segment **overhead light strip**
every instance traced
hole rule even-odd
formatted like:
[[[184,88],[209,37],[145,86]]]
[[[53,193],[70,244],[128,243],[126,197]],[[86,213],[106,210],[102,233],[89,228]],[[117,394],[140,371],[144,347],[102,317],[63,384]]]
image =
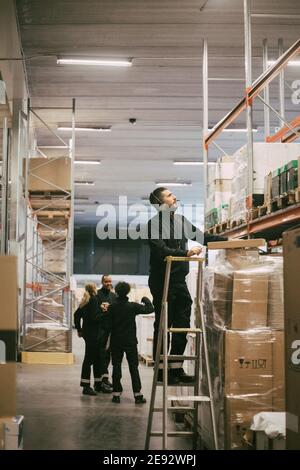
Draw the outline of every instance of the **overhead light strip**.
[[[111,127],[75,127],[74,129],[75,131],[88,132],[111,132]],[[72,127],[64,126],[58,126],[57,129],[59,131],[71,131],[73,130]]]
[[[97,160],[75,160],[74,163],[77,164],[96,165],[101,165],[101,161]]]
[[[182,166],[203,166],[204,164],[204,162],[200,161],[186,161],[182,160],[184,161],[173,161],[174,166],[175,165]],[[215,162],[208,162],[208,165],[215,165]]]
[[[176,182],[172,181],[168,182],[163,181],[159,181],[155,183],[157,187],[158,186],[165,186],[169,187],[174,186],[174,187],[177,186],[177,187],[182,186],[190,186],[193,184],[189,181],[181,182]]]
[[[75,181],[75,185],[88,186],[94,186],[95,184],[95,182],[91,181]]]
[[[128,67],[132,66],[132,60],[126,59],[111,59],[77,58],[57,58],[57,64],[60,65],[73,65],[96,66],[119,67]]]

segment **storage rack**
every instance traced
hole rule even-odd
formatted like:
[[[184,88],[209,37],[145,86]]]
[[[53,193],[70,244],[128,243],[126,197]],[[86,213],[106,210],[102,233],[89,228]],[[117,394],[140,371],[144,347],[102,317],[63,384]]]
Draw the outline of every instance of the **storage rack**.
[[[252,107],[254,99],[258,99],[264,104],[265,142],[275,142],[290,143],[300,137],[300,115],[288,123],[284,116],[284,105],[283,72],[289,61],[300,53],[300,39],[295,42],[288,50],[281,55],[273,65],[267,68],[267,40],[263,44],[263,53],[264,71],[252,84],[251,73],[251,21],[250,0],[244,0],[245,54],[246,87],[245,95],[229,113],[216,124],[211,132],[208,132],[208,48],[206,39],[203,45],[203,149],[205,201],[207,200],[208,188],[208,148],[212,143],[220,150],[225,153],[215,141],[222,131],[230,125],[245,110],[247,114],[247,143],[248,165],[248,181],[246,205],[248,212],[247,220],[238,227],[225,228],[222,224],[206,231],[210,233],[216,233],[232,237],[253,237],[262,235],[269,239],[278,238],[284,230],[300,222],[299,191],[299,186],[295,196],[295,204],[263,216],[254,219],[251,211],[253,207],[252,199],[253,187],[253,147],[252,124]],[[280,108],[280,114],[269,104],[269,83],[278,75],[280,79],[279,94]],[[269,115],[270,111],[274,113],[283,125],[273,136],[269,135],[270,130]],[[279,39],[279,47],[282,51],[282,41]],[[264,98],[260,93],[264,90]]]
[[[37,340],[35,344],[26,345],[26,334],[27,328],[35,314],[54,325],[62,326],[68,328],[66,346],[62,354],[72,352],[72,299],[70,293],[70,279],[73,273],[73,240],[74,208],[73,171],[75,148],[75,101],[73,98],[72,105],[69,109],[72,116],[72,139],[67,143],[42,119],[37,111],[28,100],[27,112],[28,120],[27,126],[28,150],[25,161],[24,170],[24,191],[26,212],[25,223],[23,291],[24,289],[21,329],[20,334],[22,338],[21,349],[26,362],[28,361],[28,351],[42,350],[46,352],[30,352],[34,355],[45,355],[47,351],[47,343],[55,338],[55,334],[43,340]],[[60,155],[50,158],[45,151],[35,144],[31,145],[31,128],[34,123],[46,130],[60,142],[63,148]],[[67,165],[70,170],[70,190],[60,186],[38,174],[41,168],[51,169],[55,163],[63,159],[71,164]],[[65,249],[66,268],[61,272],[56,272],[45,265],[45,256],[48,250],[54,250],[60,248]],[[52,296],[61,299],[61,303],[64,307],[64,318],[57,318],[52,314],[41,311],[39,303]],[[31,192],[29,182],[33,180],[38,181],[46,185],[47,191],[35,194]],[[31,162],[32,146],[34,154],[46,159],[33,168]],[[64,220],[64,229],[55,224],[55,220]],[[62,362],[61,356],[58,362]],[[71,359],[67,357],[67,363]],[[61,335],[58,331],[57,336]]]

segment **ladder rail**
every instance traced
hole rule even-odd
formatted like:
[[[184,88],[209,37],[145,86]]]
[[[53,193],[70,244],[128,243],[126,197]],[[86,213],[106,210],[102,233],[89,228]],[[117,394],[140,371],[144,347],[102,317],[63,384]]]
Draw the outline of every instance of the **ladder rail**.
[[[168,397],[168,366],[169,332],[176,332],[174,328],[169,328],[168,321],[168,297],[171,269],[172,262],[185,261],[198,261],[197,285],[195,304],[195,320],[196,328],[182,329],[181,333],[187,332],[184,330],[192,330],[196,333],[195,360],[195,381],[193,385],[194,389],[194,397],[193,427],[193,431],[185,434],[193,436],[193,449],[196,450],[198,441],[198,407],[201,402],[206,401],[210,403],[210,408],[215,449],[218,450],[218,443],[211,377],[204,314],[202,300],[203,274],[202,266],[204,259],[200,258],[175,257],[169,256],[166,259],[166,269],[159,326],[155,358],[154,373],[152,386],[149,412],[145,445],[145,449],[149,451],[150,439],[154,436],[162,436],[162,449],[166,451],[168,442],[168,436],[181,434],[177,432],[168,432],[167,420],[168,414],[170,397]],[[204,351],[204,357],[208,383],[209,397],[200,397],[200,373],[201,351],[202,347]],[[155,408],[155,404],[158,374],[161,363],[163,366],[163,401],[161,409]],[[153,414],[159,410],[162,411],[162,431],[158,432],[152,432]]]
[[[165,306],[167,301],[168,295],[169,285],[171,269],[171,261],[167,262],[165,278],[163,294],[161,313],[159,327],[159,331],[158,335],[156,351],[154,367],[154,373],[152,385],[151,395],[147,428],[145,446],[145,450],[149,450],[150,441],[153,418],[153,413],[155,404],[156,392],[157,381],[160,361],[162,341],[163,331],[163,327]]]

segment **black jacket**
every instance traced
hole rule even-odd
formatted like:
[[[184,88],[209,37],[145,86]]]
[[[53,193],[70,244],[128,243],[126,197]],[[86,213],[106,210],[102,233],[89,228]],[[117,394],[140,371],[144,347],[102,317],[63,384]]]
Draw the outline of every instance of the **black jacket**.
[[[106,318],[107,331],[111,333],[111,346],[112,348],[119,345],[124,345],[137,344],[136,329],[136,321],[135,316],[143,314],[149,314],[153,312],[154,308],[150,300],[146,297],[141,298],[144,305],[133,302],[129,302],[127,297],[123,298],[117,298],[116,302],[109,307]]]
[[[182,215],[176,214],[170,211],[159,211],[148,223],[148,237],[150,248],[150,264],[149,283],[156,283],[162,285],[164,281],[166,264],[165,259],[168,256],[186,257],[188,252],[187,245],[188,239],[196,241],[201,244],[205,245],[209,242],[227,240],[218,236],[204,234]],[[189,262],[172,263],[170,282],[184,281],[185,277],[189,271]]]
[[[109,302],[107,303],[111,304],[115,302],[117,297],[116,294],[109,290],[103,287],[97,291],[97,296],[99,300],[100,305],[104,302]]]
[[[79,333],[80,331],[83,337],[88,340],[92,339],[96,340],[99,339],[99,334],[101,318],[101,314],[99,302],[97,295],[91,297],[88,303],[83,307],[76,310],[74,314],[74,321],[75,327]]]

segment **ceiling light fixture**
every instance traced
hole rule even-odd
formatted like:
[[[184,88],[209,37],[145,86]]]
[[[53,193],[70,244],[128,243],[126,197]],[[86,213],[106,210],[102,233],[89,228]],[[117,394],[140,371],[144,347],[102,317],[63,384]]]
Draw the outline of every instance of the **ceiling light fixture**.
[[[96,185],[95,184],[95,182],[91,181],[75,181],[75,185],[90,186]]]
[[[204,164],[204,162],[200,161],[186,161],[182,160],[184,161],[173,161],[174,166],[175,165],[188,166],[203,166]],[[208,165],[215,165],[215,162],[208,162]]]
[[[77,214],[83,214],[86,212],[83,210],[75,210],[74,213]]]
[[[171,182],[159,181],[154,183],[156,184],[154,185],[159,186],[164,186],[168,187],[175,186],[190,186],[193,184],[189,181],[179,182],[169,181]]]
[[[287,65],[290,66],[300,66],[300,60],[290,60],[292,61],[288,61]],[[276,60],[268,60],[267,63],[269,66],[273,65],[278,61]]]
[[[57,58],[57,64],[60,65],[76,65],[97,66],[120,67],[128,67],[132,66],[132,60],[126,59],[111,59],[77,58]]]
[[[75,131],[88,132],[111,132],[111,127],[75,127],[74,129]],[[56,128],[60,131],[72,131],[72,127],[64,126],[59,126]]]
[[[87,160],[81,159],[83,160],[75,160],[74,162],[75,164],[79,164],[96,165],[101,165],[101,161],[97,160]]]

